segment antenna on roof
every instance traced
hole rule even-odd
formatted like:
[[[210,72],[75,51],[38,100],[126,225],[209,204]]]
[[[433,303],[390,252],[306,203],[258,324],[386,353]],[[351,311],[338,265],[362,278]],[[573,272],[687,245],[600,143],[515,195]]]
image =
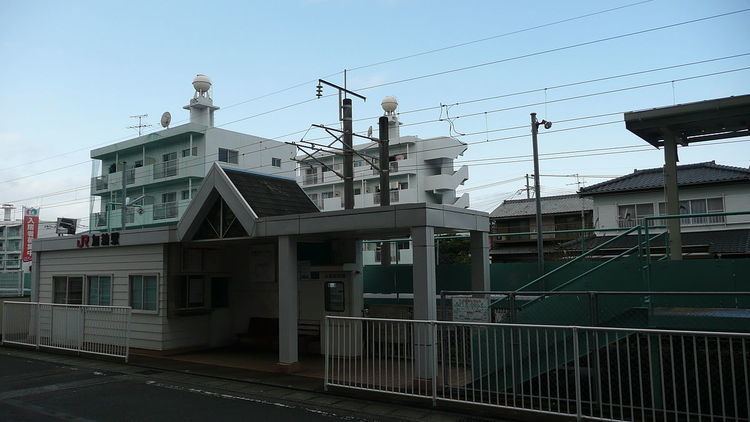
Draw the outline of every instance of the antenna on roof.
[[[129,126],[126,128],[133,129],[137,129],[138,131],[138,135],[141,136],[142,134],[142,128],[152,126],[151,124],[143,123],[143,119],[149,116],[147,115],[149,114],[143,114],[139,115],[132,115],[128,117],[135,119],[138,118],[138,123],[137,125]]]

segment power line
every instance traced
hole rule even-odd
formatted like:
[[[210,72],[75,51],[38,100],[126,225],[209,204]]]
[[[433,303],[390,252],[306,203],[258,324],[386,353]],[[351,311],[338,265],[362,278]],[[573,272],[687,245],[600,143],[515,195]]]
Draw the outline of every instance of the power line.
[[[442,74],[451,73],[475,68],[534,56],[556,51],[604,42],[612,40],[641,34],[670,28],[709,20],[745,12],[750,10],[750,8],[730,12],[676,23],[634,32],[599,39],[557,48],[551,49],[514,57],[482,63],[461,68],[394,81],[362,88],[359,90],[367,89],[435,76]],[[218,126],[218,127],[246,120],[279,111],[310,102],[312,99],[301,101],[281,107],[265,112],[239,119]],[[244,103],[267,97],[276,93],[283,92],[303,85],[306,83],[301,83],[277,91],[224,107],[226,109]],[[619,7],[596,12],[557,22],[568,21],[616,10],[641,4],[647,1],[643,1]],[[87,147],[81,149],[54,156],[47,157],[36,161],[41,161],[91,148]],[[32,163],[32,162],[18,165],[0,170],[3,171],[23,166]],[[378,63],[362,66],[361,68],[377,65]],[[454,48],[461,45],[457,44],[446,48]],[[480,39],[468,43],[480,42],[484,39]],[[401,60],[397,58],[385,62]],[[423,54],[428,54],[434,51],[428,51]],[[339,73],[330,74],[329,76],[334,76]],[[120,141],[128,138],[118,138]],[[495,37],[505,36],[501,34]],[[398,114],[403,114],[406,112],[402,112]]]
[[[655,150],[650,146],[636,146],[619,146],[600,148],[594,148],[543,153],[539,154],[541,160],[553,160],[612,155],[616,155]],[[501,156],[488,159],[472,160],[463,161],[465,163],[473,163],[467,165],[472,167],[527,162],[531,161],[533,155],[517,155],[513,156]],[[721,141],[710,141],[693,145],[691,147],[699,147],[750,142],[750,138],[741,140]],[[52,208],[60,206],[72,205],[78,203],[82,204],[90,201],[90,199],[82,199],[44,205],[45,208]],[[281,171],[268,174],[275,175],[286,173],[290,171]],[[472,161],[486,161],[475,163]]]
[[[750,11],[750,7],[733,11],[660,26],[626,33],[573,44],[561,47],[553,48],[511,57],[481,63],[417,76],[358,88],[357,90],[365,90],[428,78],[468,70],[542,55],[576,48],[639,35],[696,23],[720,18]]]

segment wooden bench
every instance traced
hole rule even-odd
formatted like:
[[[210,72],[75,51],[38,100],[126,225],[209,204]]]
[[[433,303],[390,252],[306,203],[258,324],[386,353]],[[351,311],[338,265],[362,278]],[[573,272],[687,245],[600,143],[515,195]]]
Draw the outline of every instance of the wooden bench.
[[[240,344],[251,346],[253,349],[269,351],[274,351],[278,350],[279,331],[279,323],[277,318],[269,318],[251,317],[248,324],[247,332],[238,335]]]
[[[258,350],[273,351],[278,351],[279,343],[279,322],[277,318],[268,318],[252,317],[249,321],[247,332],[239,335],[238,337],[241,344],[250,346],[254,349]],[[298,350],[302,353],[320,353],[319,347],[321,339],[320,320],[298,320]],[[313,350],[309,347],[317,342],[318,348]]]
[[[321,329],[319,320],[298,320],[298,350],[302,353],[320,353]],[[310,345],[314,344],[318,343],[318,348],[314,350],[310,351]]]

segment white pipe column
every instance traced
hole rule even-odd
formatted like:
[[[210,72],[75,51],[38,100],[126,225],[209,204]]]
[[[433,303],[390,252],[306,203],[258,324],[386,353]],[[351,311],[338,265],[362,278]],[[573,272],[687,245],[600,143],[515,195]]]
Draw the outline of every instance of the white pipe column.
[[[471,264],[471,290],[476,291],[487,291],[491,290],[490,277],[489,238],[487,232],[477,231],[470,231],[470,238]]]
[[[279,308],[278,312],[279,322],[279,365],[292,365],[298,363],[298,296],[297,243],[296,238],[289,236],[278,236],[278,298]]]
[[[413,249],[413,307],[414,311],[413,320],[436,320],[436,279],[434,233],[434,227],[411,227],[411,234]],[[418,324],[415,328],[415,345],[417,377],[423,379],[430,379],[432,374],[435,363],[433,357],[434,340],[431,327],[427,324]]]

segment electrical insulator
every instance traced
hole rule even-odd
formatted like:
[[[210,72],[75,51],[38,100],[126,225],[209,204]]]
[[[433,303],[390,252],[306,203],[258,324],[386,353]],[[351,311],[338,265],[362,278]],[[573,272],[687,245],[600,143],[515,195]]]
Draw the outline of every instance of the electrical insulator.
[[[323,97],[322,96],[322,85],[318,84],[320,85],[317,85],[317,89],[316,96],[319,98]]]

